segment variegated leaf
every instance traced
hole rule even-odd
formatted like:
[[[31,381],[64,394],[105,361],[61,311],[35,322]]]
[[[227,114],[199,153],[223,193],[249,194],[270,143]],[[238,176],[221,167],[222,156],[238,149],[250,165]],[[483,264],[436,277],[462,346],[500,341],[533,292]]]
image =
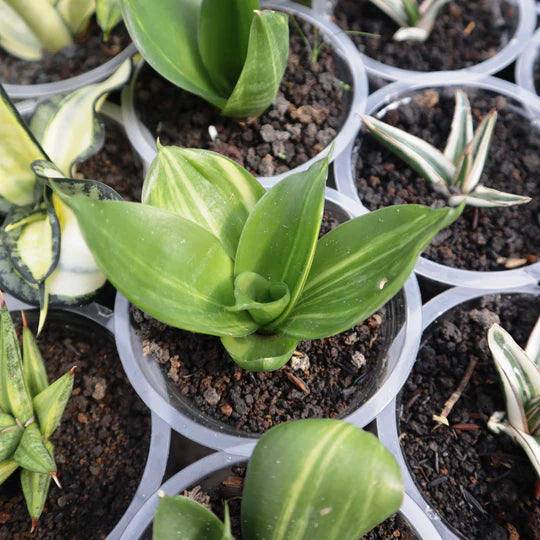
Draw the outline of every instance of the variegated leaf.
[[[451,206],[456,206],[460,204],[464,201],[470,206],[481,207],[502,207],[528,203],[532,198],[499,191],[478,184],[473,192],[461,195],[452,195],[448,200],[448,204]]]
[[[459,164],[466,147],[470,143],[474,136],[473,123],[470,104],[467,95],[461,90],[457,90],[455,97],[455,107],[450,134],[444,152],[444,156],[449,160],[457,167]]]
[[[42,55],[42,49],[40,40],[39,40],[25,21],[9,4],[6,0],[0,0],[0,46],[10,54],[24,60],[33,61],[41,59]]]
[[[539,317],[530,335],[526,346],[525,351],[528,357],[540,368],[540,317]]]

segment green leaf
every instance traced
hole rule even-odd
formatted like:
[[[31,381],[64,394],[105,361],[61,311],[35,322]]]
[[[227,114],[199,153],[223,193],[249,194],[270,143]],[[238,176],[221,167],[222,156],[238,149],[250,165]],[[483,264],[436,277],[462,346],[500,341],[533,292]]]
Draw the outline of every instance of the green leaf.
[[[161,0],[157,2],[148,2],[148,0],[121,0],[123,19],[131,38],[145,59],[161,75],[178,86],[201,97],[220,108],[224,107],[226,100],[214,86],[200,55],[197,40],[201,0]]]
[[[36,473],[22,468],[21,473],[21,485],[29,514],[32,520],[32,530],[34,530],[37,521],[41,515],[46,501],[50,485],[51,478],[50,474],[46,474]]]
[[[402,3],[407,14],[408,24],[411,26],[415,26],[418,22],[420,18],[420,14],[416,0],[402,0]]]
[[[85,27],[88,20],[95,11],[95,0],[58,0],[56,3],[56,8],[73,35],[75,35],[84,30]]]
[[[375,436],[343,421],[324,419],[311,419],[280,424],[264,434],[258,443],[249,462],[244,486],[242,502],[242,529],[245,538],[265,538],[269,540],[356,540],[400,508],[403,494],[403,482],[398,464],[390,453]]]
[[[53,458],[44,444],[40,431],[36,423],[32,423],[25,428],[19,445],[13,456],[18,465],[30,471],[46,474],[56,472],[56,465]]]
[[[243,167],[219,154],[209,151],[158,145],[158,153],[151,165],[144,182],[142,197],[143,203],[169,210],[199,225],[219,239],[228,255],[234,260],[242,229],[248,216],[265,192],[264,188]]]
[[[187,497],[181,496],[164,496],[160,499],[153,523],[153,540],[223,540],[225,526],[212,512],[197,502]]]
[[[452,121],[450,134],[444,152],[444,156],[449,160],[457,167],[461,160],[466,147],[473,138],[473,123],[470,105],[467,95],[461,90],[457,90],[455,97],[455,106],[453,119]]]
[[[251,371],[272,371],[281,368],[291,357],[298,344],[298,340],[288,338],[277,334],[267,335],[254,333],[244,337],[222,337],[221,340],[227,351],[236,363],[244,369]]]
[[[22,344],[23,352],[23,371],[25,379],[27,382],[30,394],[33,398],[48,387],[48,378],[43,359],[40,352],[33,334],[26,324],[26,319],[22,311],[23,319]]]
[[[289,288],[290,296],[289,305],[271,326],[275,327],[293,308],[306,280],[314,253],[323,212],[325,184],[328,170],[328,157],[318,161],[306,171],[290,175],[270,189],[261,199],[247,220],[240,239],[235,266],[235,276],[245,272],[253,272],[272,282],[285,282]]]
[[[227,96],[231,94],[241,73],[247,54],[251,23],[254,16],[254,10],[260,9],[259,0],[230,0],[226,2],[222,0],[203,0],[201,5],[198,36],[199,50],[204,64],[215,86],[219,91],[220,95]]]
[[[499,191],[478,184],[473,192],[468,193],[461,195],[452,195],[447,202],[451,206],[456,206],[465,201],[467,205],[475,207],[503,207],[524,204],[530,202],[531,198]]]
[[[19,443],[23,433],[23,428],[17,424],[14,418],[10,414],[0,413],[0,462],[3,462],[12,456]]]
[[[17,112],[2,86],[0,86],[0,194],[5,201],[0,207],[1,212],[6,212],[10,205],[24,206],[33,203],[36,178],[29,166],[35,160],[48,158],[45,153],[31,134],[20,116]]]
[[[122,20],[122,13],[120,4],[121,0],[95,0],[96,8],[96,14],[99,26],[100,26],[104,34],[104,40],[106,41],[109,39],[111,30]]]
[[[352,327],[369,316],[396,294],[410,275],[420,254],[437,232],[454,221],[462,213],[463,205],[456,209],[447,208],[435,210],[424,206],[410,204],[385,208],[359,217],[342,224],[319,240],[309,275],[299,300],[290,314],[277,329],[285,335],[299,339],[317,339],[333,335]]]
[[[528,429],[528,432],[533,435],[537,435],[540,436],[540,394],[528,401],[525,405],[525,412]]]
[[[17,57],[28,61],[39,60],[42,56],[41,43],[24,20],[12,7],[4,0],[0,0],[0,46],[10,54]]]
[[[245,64],[235,87],[222,110],[222,115],[237,118],[248,118],[258,116],[268,108],[276,96],[287,62],[289,46],[289,37],[288,20],[286,14],[269,11],[256,11],[252,22],[247,55]]]
[[[215,237],[196,224],[165,210],[141,204],[110,201],[92,201],[80,196],[70,197],[62,196],[75,212],[85,239],[101,269],[113,284],[136,305],[154,317],[168,324],[193,331],[215,335],[245,335],[254,331],[257,327],[248,314],[226,312],[224,308],[234,303],[233,286],[233,263]]]
[[[12,459],[8,459],[0,463],[0,485],[2,485],[11,475],[19,467],[16,462]]]
[[[66,176],[72,176],[74,163],[82,161],[94,153],[102,146],[104,138],[104,129],[101,123],[96,119],[96,111],[107,93],[124,85],[128,80],[131,74],[131,60],[128,59],[105,81],[89,85],[68,94],[62,98],[55,97],[40,105],[33,117],[30,126],[33,132],[52,161]]]

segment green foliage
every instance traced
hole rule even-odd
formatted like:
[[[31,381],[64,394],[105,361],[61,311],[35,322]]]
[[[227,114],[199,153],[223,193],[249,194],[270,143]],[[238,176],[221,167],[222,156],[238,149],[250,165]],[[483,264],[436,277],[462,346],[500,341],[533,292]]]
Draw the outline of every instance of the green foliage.
[[[403,482],[398,464],[375,436],[343,421],[326,419],[312,419],[285,423],[272,428],[261,437],[248,464],[242,499],[241,513],[243,537],[247,540],[265,539],[270,540],[356,540],[399,509],[402,500]],[[192,540],[199,538],[222,540],[231,537],[227,525],[222,523],[209,511],[191,499],[178,497],[162,497],[154,521],[154,540]],[[212,530],[205,536],[197,536],[200,532]]]
[[[425,141],[398,128],[366,115],[362,116],[364,126],[378,141],[403,160],[431,184],[440,193],[447,197],[449,205],[456,206],[464,201],[470,206],[485,207],[510,206],[529,202],[531,198],[493,190],[484,186],[480,183],[498,113],[494,110],[485,116],[474,132],[470,102],[465,93],[459,89],[456,93],[456,105],[451,130],[444,153]]]
[[[49,386],[44,364],[33,335],[28,328],[23,313],[23,352],[22,357],[11,316],[3,302],[0,317],[0,341],[2,345],[0,355],[0,485],[20,466],[21,468],[21,482],[33,529],[42,512],[52,477],[58,483],[52,443],[48,440],[57,428],[73,388],[74,368]]]
[[[247,370],[277,370],[290,358],[299,340],[327,337],[346,330],[369,316],[398,292],[411,272],[420,253],[435,234],[458,217],[463,208],[435,210],[413,204],[388,208],[349,221],[318,240],[323,211],[328,159],[322,159],[303,172],[292,174],[265,193],[255,179],[237,164],[218,154],[202,150],[161,147],[147,174],[143,190],[143,204],[109,201],[95,201],[68,193],[58,181],[50,180],[55,192],[75,213],[86,241],[102,271],[114,285],[136,305],[160,321],[183,329],[219,336],[234,360]]]
[[[221,109],[223,115],[238,118],[246,118],[258,116],[271,104],[276,94],[287,63],[289,40],[287,16],[273,11],[260,11],[259,0],[163,0],[159,2],[148,2],[144,0],[121,0],[123,17],[132,39],[143,56],[156,71],[178,86],[201,97]]]

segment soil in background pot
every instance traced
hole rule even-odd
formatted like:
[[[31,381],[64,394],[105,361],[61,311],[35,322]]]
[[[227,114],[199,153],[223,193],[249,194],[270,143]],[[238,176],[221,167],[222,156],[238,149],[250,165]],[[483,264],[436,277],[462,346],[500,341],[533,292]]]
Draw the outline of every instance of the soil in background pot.
[[[398,29],[398,25],[381,10],[372,4],[370,0],[340,0],[334,10],[336,23],[345,30],[367,32],[381,37],[368,37],[355,34],[349,35],[360,51],[371,58],[388,65],[399,68],[420,71],[431,71],[454,70],[472,66],[492,57],[507,44],[514,32],[517,22],[518,8],[510,2],[475,0],[454,0],[442,8],[437,18],[432,32],[424,43],[412,41],[393,41],[392,36]]]
[[[400,397],[400,440],[409,467],[418,486],[438,513],[467,538],[537,538],[540,527],[540,506],[535,497],[535,472],[524,451],[507,436],[493,434],[487,428],[487,421],[493,412],[505,410],[503,392],[487,343],[487,330],[492,323],[499,322],[523,348],[540,312],[540,298],[527,295],[487,296],[454,308],[426,330],[417,361]],[[440,415],[446,401],[458,387],[471,359],[477,360],[472,377],[448,417],[450,427],[439,425],[431,419],[433,414]]]
[[[351,83],[351,77],[342,62],[329,46],[321,48],[316,65],[312,63],[305,43],[292,22],[290,22],[290,47],[288,65],[273,105],[254,121],[242,122],[221,116],[216,108],[202,99],[171,84],[145,65],[136,84],[135,107],[142,121],[163,145],[175,145],[191,148],[202,148],[218,152],[236,161],[257,176],[270,176],[285,172],[307,161],[325,148],[336,136],[344,122],[349,108],[347,94],[352,91],[346,83]],[[313,27],[298,21],[308,39],[313,40]],[[218,133],[217,139],[212,142],[208,130],[209,126],[215,126]]]
[[[537,178],[540,167],[540,138],[532,123],[517,112],[515,103],[493,93],[475,90],[467,87],[466,91],[472,106],[475,128],[481,119],[494,106],[498,111],[498,119],[481,181],[487,187],[531,197],[530,203],[504,208],[475,208],[467,206],[458,220],[437,235],[423,253],[424,257],[451,267],[478,271],[499,270],[535,262],[540,255],[540,183]],[[371,210],[402,203],[425,204],[432,207],[446,207],[446,199],[438,194],[403,161],[387,150],[368,133],[362,133],[357,141],[357,162],[354,172],[359,195],[365,206]],[[407,131],[425,140],[439,149],[444,149],[449,134],[455,103],[455,88],[443,88],[436,90],[419,91],[408,103],[405,98],[398,108],[387,111],[382,120]]]
[[[34,534],[29,536],[30,520],[20,485],[20,474],[17,470],[0,488],[0,539],[44,538],[51,539],[103,539],[114,527],[126,510],[140,482],[148,454],[150,435],[150,414],[127,381],[118,358],[113,340],[106,331],[94,324],[70,314],[51,311],[46,327],[37,341],[46,364],[50,383],[76,365],[74,389],[61,422],[52,438],[62,490],[52,483],[44,510]]]
[[[93,17],[86,32],[76,37],[73,45],[68,46],[55,53],[45,51],[42,59],[38,61],[26,61],[10,55],[0,48],[0,82],[4,83],[25,85],[49,83],[73,77],[87,72],[103,64],[118,54],[130,44],[130,38],[123,24],[119,24],[112,31],[108,41],[104,43],[102,31]]]

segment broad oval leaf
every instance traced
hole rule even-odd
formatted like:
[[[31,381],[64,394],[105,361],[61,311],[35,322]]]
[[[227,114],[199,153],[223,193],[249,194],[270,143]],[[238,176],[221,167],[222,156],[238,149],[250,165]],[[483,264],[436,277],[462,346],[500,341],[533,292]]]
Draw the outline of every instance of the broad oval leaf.
[[[381,209],[348,221],[327,234],[319,240],[309,275],[301,295],[292,311],[276,330],[296,339],[316,339],[330,336],[348,329],[369,316],[396,294],[410,275],[420,254],[437,232],[454,221],[462,213],[463,205],[456,209],[448,208],[435,210],[419,205],[400,205]]]
[[[328,169],[328,157],[316,162],[306,171],[290,175],[270,189],[261,199],[248,218],[241,235],[235,263],[235,276],[245,272],[253,272],[272,282],[285,282],[289,288],[290,296],[289,305],[272,327],[285,317],[294,305],[306,280],[315,250],[323,212],[325,186]]]
[[[268,108],[276,96],[283,74],[287,65],[289,42],[288,18],[285,14],[266,10],[256,12],[252,22],[246,61],[236,85],[222,110],[222,115],[237,118],[248,118],[258,116]]]
[[[42,55],[41,43],[24,20],[5,0],[0,0],[0,46],[11,55],[30,61],[41,59]]]
[[[222,337],[221,340],[226,350],[237,364],[244,369],[251,371],[272,371],[281,368],[291,357],[298,344],[298,340],[288,338],[277,334],[267,335],[254,333],[243,337]]]
[[[233,161],[219,154],[210,151],[158,145],[158,153],[151,165],[144,182],[142,197],[143,203],[169,210],[201,226],[218,238],[229,256],[235,258],[239,239],[246,220],[258,201],[266,192],[255,178],[242,167]]]
[[[81,196],[70,197],[62,195],[76,214],[85,239],[102,271],[115,286],[136,305],[154,317],[168,324],[188,330],[215,335],[247,335],[257,328],[250,316],[244,313],[231,313],[224,310],[225,306],[234,304],[233,285],[233,263],[217,239],[200,226],[168,211],[142,204],[111,201],[93,201]]]
[[[201,97],[220,108],[224,107],[226,100],[214,86],[200,56],[197,39],[199,24],[199,16],[202,0],[161,0],[157,2],[148,2],[148,0],[121,0],[123,18],[131,38],[145,59],[157,72],[176,85]]]
[[[245,538],[263,538],[270,540],[356,540],[400,508],[403,494],[403,481],[398,464],[390,453],[375,436],[343,421],[324,419],[311,419],[285,423],[272,428],[261,437],[248,464],[242,500],[242,529]]]

